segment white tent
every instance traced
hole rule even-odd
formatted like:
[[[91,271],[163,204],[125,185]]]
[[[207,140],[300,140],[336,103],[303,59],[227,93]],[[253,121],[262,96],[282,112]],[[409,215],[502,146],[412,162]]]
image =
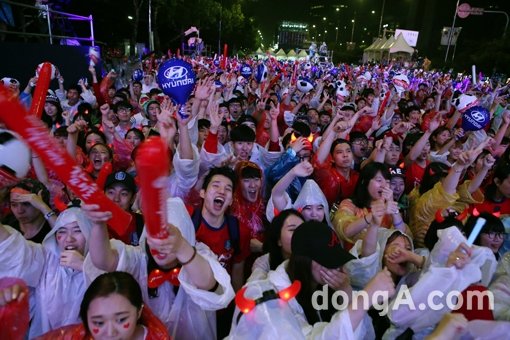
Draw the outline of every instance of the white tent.
[[[414,48],[413,48],[407,43],[402,34],[399,34],[394,43],[390,46],[389,53],[392,54],[402,52],[413,55],[412,54],[414,53]]]
[[[294,50],[295,49],[291,49],[287,54],[287,58],[292,61],[296,60],[298,56]],[[303,49],[302,51],[304,51]],[[301,52],[300,53],[301,55]]]
[[[276,56],[275,54],[277,60],[282,60],[287,58],[287,55],[283,49],[280,49],[276,54]]]
[[[373,56],[373,52],[376,48],[376,46],[384,39],[382,38],[378,38],[374,40],[371,45],[364,49],[363,58],[363,62],[365,63],[374,59]]]

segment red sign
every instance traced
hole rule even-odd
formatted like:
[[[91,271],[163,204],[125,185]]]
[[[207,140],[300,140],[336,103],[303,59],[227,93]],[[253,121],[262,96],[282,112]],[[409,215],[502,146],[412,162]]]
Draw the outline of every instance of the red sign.
[[[471,7],[468,3],[463,3],[458,6],[457,11],[457,15],[462,19],[466,18],[470,15],[483,15],[484,13],[484,8]]]
[[[460,18],[467,18],[471,13],[471,6],[467,3],[463,3],[459,5],[457,9],[457,14],[459,17]]]

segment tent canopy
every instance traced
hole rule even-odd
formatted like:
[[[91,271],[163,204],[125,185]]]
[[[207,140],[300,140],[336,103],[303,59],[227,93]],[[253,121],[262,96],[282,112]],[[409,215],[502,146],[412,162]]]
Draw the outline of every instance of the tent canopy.
[[[389,53],[391,54],[400,52],[404,52],[409,54],[413,54],[415,49],[411,47],[405,40],[402,34],[399,34],[395,41],[394,42],[389,48]]]

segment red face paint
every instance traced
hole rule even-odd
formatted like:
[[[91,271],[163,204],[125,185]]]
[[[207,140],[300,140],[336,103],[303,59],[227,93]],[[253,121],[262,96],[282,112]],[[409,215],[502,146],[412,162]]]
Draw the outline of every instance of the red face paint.
[[[123,328],[128,329],[130,327],[130,323],[127,323],[123,325]]]
[[[95,335],[96,334],[99,332],[99,329],[97,328],[93,328],[92,331]]]
[[[57,235],[56,237],[58,242],[59,241],[63,238],[62,237],[61,235]]]

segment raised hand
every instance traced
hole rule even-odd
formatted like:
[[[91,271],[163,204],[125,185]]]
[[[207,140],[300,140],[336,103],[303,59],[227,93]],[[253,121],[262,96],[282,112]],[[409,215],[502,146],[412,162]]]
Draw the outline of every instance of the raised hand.
[[[71,268],[78,271],[82,271],[83,269],[84,256],[77,251],[75,250],[64,250],[60,255],[60,265],[64,266],[65,267]]]
[[[449,254],[447,261],[446,266],[449,267],[455,266],[457,269],[461,269],[465,267],[471,261],[472,249],[465,243],[461,243],[454,251]]]
[[[212,77],[205,77],[207,78],[200,79],[197,84],[195,88],[195,94],[194,92],[195,99],[202,100],[207,100],[215,90],[214,85],[214,81]]]
[[[306,177],[310,176],[313,172],[314,169],[311,163],[307,161],[305,161],[298,163],[291,171],[293,172],[296,177]]]

